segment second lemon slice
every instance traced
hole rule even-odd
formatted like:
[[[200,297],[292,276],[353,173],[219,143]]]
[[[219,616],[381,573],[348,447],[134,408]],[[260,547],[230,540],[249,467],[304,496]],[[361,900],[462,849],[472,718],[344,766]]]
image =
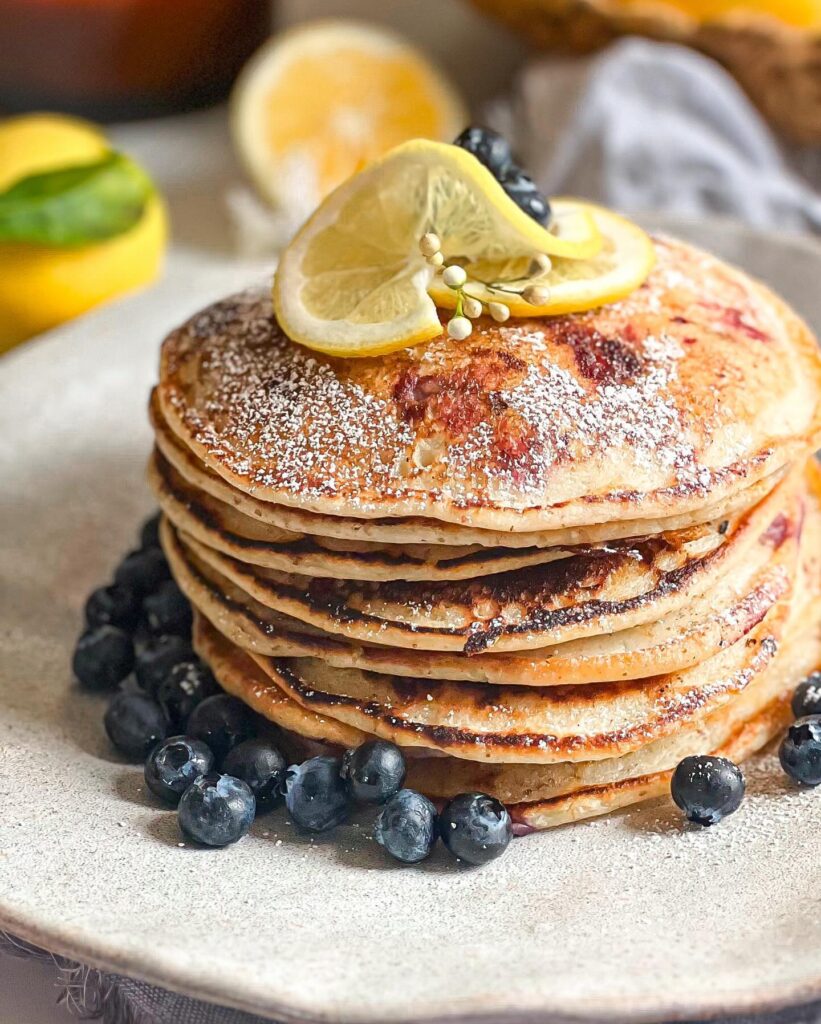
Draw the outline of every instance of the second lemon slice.
[[[546,230],[521,211],[492,176],[472,155],[452,145],[416,140],[400,146],[340,187],[321,205],[284,252],[275,278],[274,302],[281,325],[293,340],[328,354],[351,356],[374,355],[405,347],[442,333],[435,302],[428,293],[434,273],[419,252],[419,239],[428,231],[441,237],[445,259],[492,266],[530,259],[537,252],[557,257],[582,259],[595,256],[603,244],[594,219],[581,204],[558,205],[551,230]]]
[[[513,259],[494,265],[475,264],[471,269],[471,281],[465,286],[464,294],[485,304],[502,302],[513,317],[537,317],[585,311],[626,297],[644,282],[655,261],[655,250],[646,233],[634,223],[605,208],[575,200],[553,199],[553,209],[566,218],[583,213],[592,218],[602,238],[599,252],[585,259],[571,259],[554,256],[550,270],[537,281],[532,277],[523,276],[528,270],[525,260]],[[438,306],[453,309],[457,304],[456,293],[445,285],[440,276],[435,276],[427,289]],[[543,286],[546,297],[542,304],[525,301],[522,294],[528,284]]]

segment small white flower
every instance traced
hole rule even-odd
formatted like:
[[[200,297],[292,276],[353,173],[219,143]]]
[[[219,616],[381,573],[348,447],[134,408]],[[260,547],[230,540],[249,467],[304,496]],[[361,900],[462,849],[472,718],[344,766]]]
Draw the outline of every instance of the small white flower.
[[[456,290],[464,286],[467,280],[467,275],[464,269],[457,265],[447,266],[443,274],[443,282],[449,287]]]
[[[546,274],[552,269],[552,262],[550,258],[547,254],[539,253],[532,259],[529,270],[531,276]]]
[[[463,303],[463,310],[466,316],[472,319],[479,317],[482,313],[482,304],[479,300],[469,296],[466,296]]]
[[[447,332],[449,337],[455,340],[461,341],[469,337],[472,331],[472,323],[467,317],[461,316],[455,316],[447,323]]]
[[[502,323],[508,320],[510,316],[510,310],[505,304],[498,302],[492,302],[488,304],[488,309],[493,320],[499,323]]]
[[[550,300],[550,289],[536,286],[528,286],[522,292],[522,298],[531,305],[538,306],[545,306]]]
[[[420,238],[419,247],[422,254],[426,257],[432,257],[440,251],[441,245],[439,237],[433,233],[427,233]]]

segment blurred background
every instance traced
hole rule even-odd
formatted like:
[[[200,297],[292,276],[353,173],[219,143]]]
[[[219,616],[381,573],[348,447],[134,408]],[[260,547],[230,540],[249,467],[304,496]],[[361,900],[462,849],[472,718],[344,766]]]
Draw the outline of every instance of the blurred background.
[[[522,162],[545,192],[581,194],[638,215],[664,210],[692,218],[725,216],[779,232],[821,232],[821,0],[274,0],[0,0],[0,352],[124,292],[147,285],[161,273],[167,254],[189,252],[256,270],[273,266],[277,252],[324,194],[374,157],[408,136],[425,135],[450,140],[470,119],[508,134]]]

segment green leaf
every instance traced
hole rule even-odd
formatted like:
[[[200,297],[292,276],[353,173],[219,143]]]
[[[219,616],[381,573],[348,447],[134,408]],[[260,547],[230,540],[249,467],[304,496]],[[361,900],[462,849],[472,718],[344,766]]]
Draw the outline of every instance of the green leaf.
[[[24,177],[0,194],[0,242],[19,242],[68,247],[101,241],[125,232],[138,222],[153,191],[151,180],[132,160],[113,151],[95,162]]]

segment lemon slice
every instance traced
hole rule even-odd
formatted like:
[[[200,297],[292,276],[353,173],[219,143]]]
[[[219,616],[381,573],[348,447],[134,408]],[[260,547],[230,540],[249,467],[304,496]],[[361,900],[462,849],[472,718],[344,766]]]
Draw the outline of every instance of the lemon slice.
[[[395,146],[414,137],[451,140],[469,120],[464,106],[454,88],[418,51],[388,31],[367,25],[339,19],[309,23],[273,37],[249,62],[235,86],[231,102],[231,125],[236,148],[260,192],[272,203],[309,214],[330,191]]]
[[[275,277],[274,302],[281,325],[293,340],[325,353],[349,356],[380,354],[412,345],[442,333],[435,302],[428,293],[436,273],[419,252],[419,239],[432,230],[441,238],[444,256],[491,268],[528,263],[536,252],[566,259],[595,257],[603,245],[594,217],[580,204],[557,205],[555,227],[548,231],[520,210],[486,168],[470,154],[456,146],[417,140],[402,145],[341,186],[322,204],[284,251]]]
[[[553,315],[584,311],[617,301],[633,292],[647,278],[655,262],[655,251],[651,241],[644,231],[632,222],[602,207],[574,200],[558,199],[552,201],[553,209],[568,217],[581,210],[593,218],[603,241],[597,255],[581,260],[553,257],[551,271],[537,278],[527,275],[529,262],[513,259],[497,265],[474,264],[470,266],[469,281],[463,293],[486,304],[497,302],[504,304],[513,316],[527,317]],[[435,277],[428,286],[428,292],[438,306],[450,309],[457,308],[457,293],[443,284],[441,277]],[[520,294],[529,284],[544,288],[549,296],[543,304],[527,303]],[[496,288],[482,282],[497,282]]]

